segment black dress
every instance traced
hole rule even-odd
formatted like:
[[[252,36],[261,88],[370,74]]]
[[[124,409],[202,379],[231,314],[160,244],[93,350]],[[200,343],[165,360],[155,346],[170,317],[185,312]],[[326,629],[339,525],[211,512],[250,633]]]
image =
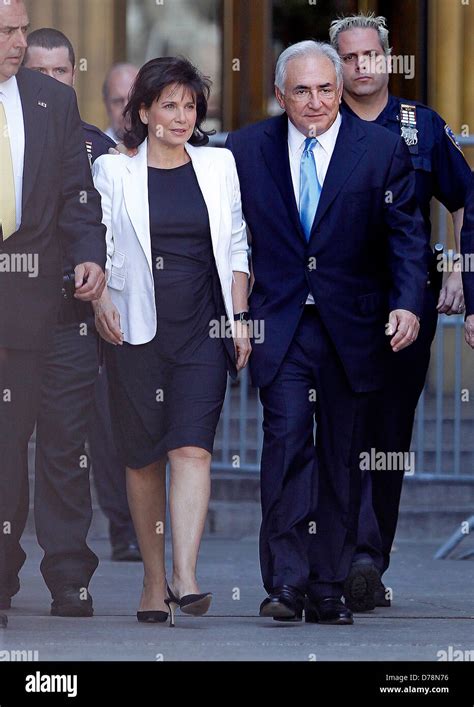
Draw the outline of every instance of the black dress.
[[[125,464],[131,468],[141,468],[159,460],[170,450],[185,446],[201,447],[212,453],[215,434],[226,391],[228,362],[228,355],[222,339],[210,336],[210,323],[226,314],[214,259],[207,208],[191,163],[169,170],[148,167],[150,228],[157,317],[157,332],[153,340],[144,345],[107,346],[107,362],[111,384],[112,413],[118,444]]]

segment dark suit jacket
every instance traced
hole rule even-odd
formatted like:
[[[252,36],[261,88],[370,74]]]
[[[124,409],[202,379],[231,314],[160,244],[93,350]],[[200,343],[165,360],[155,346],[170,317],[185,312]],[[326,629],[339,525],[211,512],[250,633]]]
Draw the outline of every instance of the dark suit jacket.
[[[470,261],[474,260],[474,176],[471,174],[471,180],[470,187],[467,194],[464,209],[464,214],[463,225],[461,233],[461,252],[464,258],[469,255],[470,257],[466,259],[466,268],[462,274],[464,292],[464,296],[466,308],[465,317],[474,314],[474,272]]]
[[[6,241],[0,243],[0,254],[23,254],[38,255],[39,277],[28,277],[28,273],[0,272],[0,346],[20,349],[41,350],[46,348],[58,313],[62,280],[62,263],[61,240],[64,245],[64,259],[73,267],[82,262],[94,262],[104,268],[106,259],[105,228],[101,222],[102,215],[99,194],[94,188],[84,142],[84,135],[78,110],[75,91],[55,80],[21,67],[17,76],[25,127],[25,150],[22,203],[22,222],[19,230]]]
[[[359,392],[374,390],[382,386],[385,360],[388,345],[384,327],[390,310],[402,308],[421,316],[428,267],[422,218],[415,197],[415,179],[408,151],[403,141],[382,127],[344,116],[327,174],[308,244],[302,231],[290,173],[287,139],[288,130],[287,115],[282,115],[230,134],[227,144],[235,156],[240,180],[244,214],[252,235],[252,255],[255,283],[250,299],[250,311],[253,318],[265,320],[265,343],[254,343],[249,365],[253,383],[262,388],[273,380],[293,338],[308,292],[313,294],[323,321],[343,365],[352,389]]]

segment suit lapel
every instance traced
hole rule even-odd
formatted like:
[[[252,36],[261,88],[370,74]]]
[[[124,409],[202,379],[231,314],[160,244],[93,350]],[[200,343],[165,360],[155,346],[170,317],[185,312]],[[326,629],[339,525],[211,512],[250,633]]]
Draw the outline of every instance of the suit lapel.
[[[365,137],[363,131],[358,129],[357,122],[344,115],[324,183],[312,228],[312,239],[314,236],[314,232],[324,215],[351,175],[366,150],[363,141]]]
[[[291,174],[288,150],[288,117],[285,113],[272,121],[266,131],[261,148],[263,157],[271,176],[278,188],[285,204],[290,218],[297,232],[306,244],[306,239],[302,228],[294,193],[294,189]]]
[[[42,88],[30,80],[30,72],[22,67],[17,74],[17,80],[22,106],[25,135],[25,148],[22,199],[22,210],[24,214],[35,184],[38,171],[43,155],[50,107],[41,98]]]
[[[145,254],[151,270],[153,270],[151,258],[150,223],[149,217],[148,184],[147,155],[148,138],[139,147],[138,154],[132,158],[127,158],[126,167],[126,171],[123,177],[123,193],[127,212],[136,234]]]

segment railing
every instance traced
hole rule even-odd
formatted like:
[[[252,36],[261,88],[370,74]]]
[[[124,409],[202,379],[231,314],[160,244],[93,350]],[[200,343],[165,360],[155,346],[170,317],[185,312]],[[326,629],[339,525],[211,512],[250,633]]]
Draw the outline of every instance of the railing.
[[[416,478],[427,480],[434,479],[458,481],[474,480],[474,412],[469,403],[469,383],[474,380],[474,351],[462,351],[468,348],[464,341],[464,318],[460,315],[448,316],[440,314],[436,337],[432,347],[432,359],[425,389],[420,399],[415,420],[412,449],[415,453]],[[262,423],[263,415],[257,392],[250,384],[248,368],[241,372],[237,383],[229,383],[223,411],[217,432],[213,465],[213,470],[222,471],[258,472],[263,439]],[[436,237],[431,240],[448,246],[448,213],[437,201],[433,208],[438,210]],[[457,137],[462,146],[474,147],[474,138]],[[223,146],[226,136],[221,134],[213,138],[213,144]],[[451,370],[447,371],[447,361],[451,359]]]

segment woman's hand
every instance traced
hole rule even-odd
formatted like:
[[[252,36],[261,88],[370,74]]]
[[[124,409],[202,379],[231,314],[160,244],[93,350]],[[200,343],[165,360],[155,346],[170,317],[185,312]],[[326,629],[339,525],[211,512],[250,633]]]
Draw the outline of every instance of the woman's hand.
[[[249,329],[249,325],[243,322],[237,321],[235,324],[235,330],[234,343],[236,355],[236,362],[237,372],[246,367],[252,349],[250,341]]]
[[[447,278],[443,287],[441,290],[437,307],[438,312],[450,315],[462,313],[465,309],[463,292],[462,273],[459,271],[453,271]]]
[[[123,345],[123,335],[120,328],[120,315],[117,309],[113,302],[106,287],[100,299],[92,302],[95,315],[95,322],[97,330],[102,338],[106,341],[114,345]]]

